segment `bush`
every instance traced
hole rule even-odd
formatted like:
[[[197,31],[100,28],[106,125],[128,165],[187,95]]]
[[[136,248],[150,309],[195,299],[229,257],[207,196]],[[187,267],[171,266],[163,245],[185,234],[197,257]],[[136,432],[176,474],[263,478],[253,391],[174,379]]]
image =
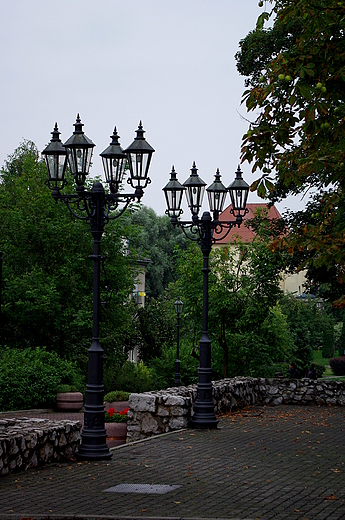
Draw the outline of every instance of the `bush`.
[[[335,353],[333,352],[334,346],[334,321],[331,315],[325,315],[324,318],[323,339],[322,354],[322,358],[329,358]]]
[[[333,358],[329,360],[330,366],[334,375],[341,376],[345,375],[345,356],[342,356],[337,358]]]
[[[57,391],[59,393],[63,393],[76,392],[80,391],[75,386],[68,384],[62,384],[58,386]]]
[[[149,363],[150,369],[152,369],[153,383],[154,388],[159,390],[174,386],[176,351],[176,347],[168,347],[167,345],[163,345],[161,357],[152,359]],[[181,386],[187,386],[198,382],[198,373],[199,361],[191,356],[191,347],[184,342],[181,342],[179,348],[180,370]]]
[[[130,394],[129,392],[121,391],[119,390],[115,390],[117,391],[112,391],[106,394],[105,393],[104,400],[106,402],[111,402],[128,401]]]
[[[115,386],[118,390],[122,390],[131,393],[140,393],[148,391],[153,389],[153,383],[152,372],[149,368],[144,365],[140,363],[137,364],[127,361],[123,366],[119,372],[116,379]]]
[[[81,392],[84,388],[83,377],[78,373],[74,363],[61,359],[55,352],[49,353],[44,348],[28,349],[22,350],[5,347],[0,353],[0,410],[3,411],[51,406],[54,404],[58,389],[61,384],[68,384],[73,386]]]
[[[326,368],[324,365],[316,364],[314,362],[314,364],[316,371],[317,377],[318,379],[322,377],[324,372],[325,372]]]

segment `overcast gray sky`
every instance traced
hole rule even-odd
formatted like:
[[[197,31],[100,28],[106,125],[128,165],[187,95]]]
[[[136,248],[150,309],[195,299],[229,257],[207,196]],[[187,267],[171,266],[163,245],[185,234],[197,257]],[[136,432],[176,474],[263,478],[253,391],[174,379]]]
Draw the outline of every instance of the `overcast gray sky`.
[[[143,203],[162,215],[166,211],[162,187],[167,183],[173,163],[181,183],[187,179],[192,162],[196,161],[200,176],[208,185],[212,182],[215,171],[219,167],[225,186],[231,183],[239,161],[241,138],[249,124],[238,115],[247,116],[244,107],[240,105],[244,79],[237,73],[234,57],[240,40],[252,29],[261,10],[257,0],[88,0],[2,0],[0,21],[1,63],[0,165],[23,139],[33,140],[41,151],[51,138],[50,133],[57,120],[63,142],[72,134],[76,115],[79,111],[86,134],[95,144],[92,175],[103,174],[99,155],[108,145],[115,124],[121,137],[120,141],[124,148],[133,140],[138,123],[142,119],[148,142],[156,149],[150,172],[152,183],[145,192]],[[242,169],[248,184],[254,180],[248,164],[244,163]],[[258,201],[254,194],[250,194],[250,201]],[[282,210],[286,203],[277,206]]]

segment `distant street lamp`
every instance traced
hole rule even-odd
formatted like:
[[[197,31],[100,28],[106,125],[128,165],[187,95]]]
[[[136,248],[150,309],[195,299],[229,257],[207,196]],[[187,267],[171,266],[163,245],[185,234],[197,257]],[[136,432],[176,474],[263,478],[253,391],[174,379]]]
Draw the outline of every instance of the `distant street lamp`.
[[[194,407],[194,414],[190,422],[191,426],[195,428],[216,428],[218,421],[215,415],[212,394],[211,343],[208,333],[208,289],[209,255],[213,243],[225,238],[233,227],[240,227],[244,216],[248,211],[246,205],[249,189],[248,184],[243,180],[241,170],[238,166],[235,179],[231,185],[227,188],[222,184],[219,170],[217,169],[214,182],[206,189],[208,196],[210,210],[213,214],[213,220],[209,212],[204,212],[200,219],[198,215],[202,204],[206,183],[200,178],[194,161],[190,177],[181,185],[177,179],[177,175],[173,166],[170,180],[163,190],[165,194],[167,206],[166,214],[171,218],[171,225],[181,227],[188,239],[195,240],[200,245],[203,255],[203,332],[199,343],[200,347],[200,357],[198,374],[197,397]],[[227,193],[229,191],[232,205],[230,212],[234,217],[234,221],[219,221],[219,216],[223,209]],[[187,201],[192,215],[192,221],[182,221],[178,220],[183,211],[181,208],[183,192],[186,192]],[[188,235],[185,230],[189,230]]]
[[[181,386],[180,369],[179,348],[179,338],[180,320],[180,316],[182,312],[183,306],[183,302],[178,298],[174,303],[175,310],[177,317],[177,351],[175,365],[175,371],[174,386],[176,387]]]
[[[101,242],[105,224],[121,215],[133,200],[140,200],[147,185],[151,182],[148,176],[149,167],[154,150],[144,138],[144,132],[141,121],[136,131],[137,135],[131,145],[124,152],[118,141],[119,137],[115,126],[111,143],[101,154],[106,180],[110,187],[107,194],[101,182],[95,182],[89,192],[84,186],[90,167],[94,144],[84,133],[82,129],[83,125],[78,114],[73,134],[63,145],[59,137],[60,133],[56,122],[51,141],[41,154],[45,157],[48,176],[46,183],[55,201],[63,201],[75,218],[89,222],[93,239],[93,255],[88,256],[94,262],[93,285],[93,329],[92,344],[88,351],[88,382],[86,388],[86,403],[84,409],[84,427],[82,433],[82,440],[77,456],[79,460],[104,460],[112,457],[106,442],[104,398],[103,373],[103,352],[99,340],[100,302],[100,284]],[[67,183],[65,176],[67,164],[74,179],[76,194],[64,194],[60,191]],[[125,174],[128,169],[130,174],[127,182],[135,189],[134,193],[126,194],[119,190]],[[120,209],[120,203],[125,204]]]

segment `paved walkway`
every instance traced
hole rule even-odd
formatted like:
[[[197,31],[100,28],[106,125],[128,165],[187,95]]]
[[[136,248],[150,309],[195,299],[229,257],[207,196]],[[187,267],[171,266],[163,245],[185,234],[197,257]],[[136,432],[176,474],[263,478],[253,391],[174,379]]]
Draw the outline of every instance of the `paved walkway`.
[[[105,462],[74,462],[48,465],[40,469],[9,475],[0,479],[0,518],[60,519],[64,518],[163,519],[287,519],[345,519],[345,461],[344,442],[345,408],[278,406],[280,407],[255,407],[220,419],[219,429],[208,431],[188,430],[154,438],[144,442],[122,446],[114,450],[112,460]],[[172,485],[178,487],[164,494],[128,493],[128,486],[119,493],[105,491],[120,484]]]

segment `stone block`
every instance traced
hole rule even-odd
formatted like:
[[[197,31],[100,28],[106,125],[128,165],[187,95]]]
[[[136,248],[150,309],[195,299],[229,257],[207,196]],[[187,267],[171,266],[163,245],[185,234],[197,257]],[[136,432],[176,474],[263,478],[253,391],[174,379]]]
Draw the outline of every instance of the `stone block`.
[[[149,393],[143,394],[131,394],[129,398],[129,406],[132,411],[151,412],[156,412],[156,396]]]
[[[9,452],[10,455],[14,455],[18,453],[19,452],[19,448],[16,443],[15,440],[15,438],[11,438],[13,439],[10,439],[10,443]]]
[[[169,416],[170,414],[170,412],[168,408],[164,406],[158,406],[157,412],[156,415],[159,416]]]
[[[141,431],[141,425],[132,425],[128,423],[127,424],[127,433],[130,432],[137,432]]]
[[[143,417],[142,424],[142,432],[145,433],[152,433],[154,434],[158,432],[158,424],[156,420],[151,416],[153,415],[147,415]]]
[[[187,409],[180,406],[172,406],[170,410],[171,415],[174,416],[182,416],[187,415],[188,411]]]
[[[166,406],[183,406],[185,405],[185,401],[183,397],[172,395],[174,396],[169,396],[163,397],[163,401]]]
[[[179,418],[174,418],[169,421],[169,426],[171,430],[176,430],[181,429],[187,427],[188,423],[187,418],[185,417],[177,417]]]

